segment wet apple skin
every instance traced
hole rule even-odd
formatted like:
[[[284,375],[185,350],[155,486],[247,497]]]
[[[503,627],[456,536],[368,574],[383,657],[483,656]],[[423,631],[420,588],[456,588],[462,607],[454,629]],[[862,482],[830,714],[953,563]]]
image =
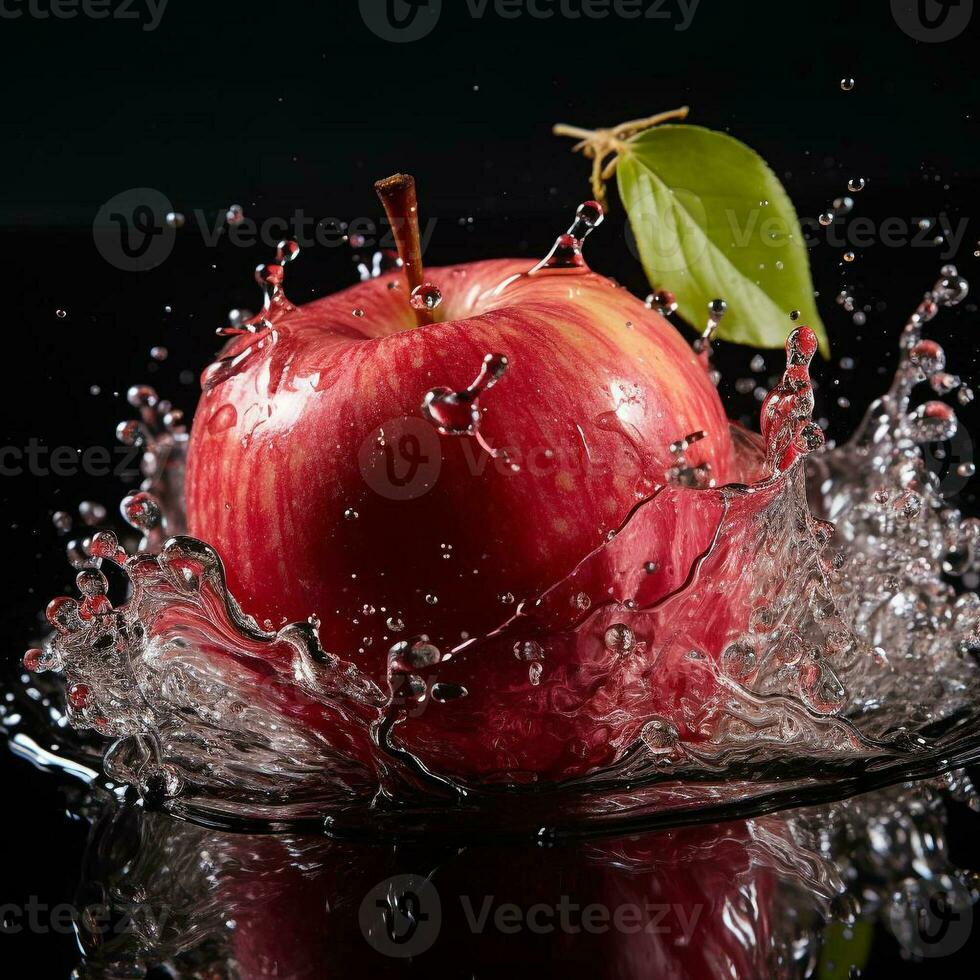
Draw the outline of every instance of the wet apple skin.
[[[438,322],[417,329],[400,272],[364,283],[300,308],[267,331],[235,338],[222,353],[226,366],[201,396],[192,432],[187,475],[188,531],[213,545],[225,561],[230,589],[247,613],[274,627],[317,615],[322,645],[386,686],[389,648],[398,640],[424,634],[446,654],[469,637],[486,635],[573,570],[659,484],[674,461],[669,446],[690,432],[707,433],[687,454],[690,464],[707,462],[718,485],[734,476],[729,422],[705,368],[674,327],[628,292],[593,272],[528,274],[528,260],[505,259],[427,270],[445,296]],[[575,730],[576,699],[601,699],[615,708],[619,672],[615,669],[564,697],[560,716],[545,705],[503,738],[457,724],[466,700],[426,710],[426,742],[444,727],[446,739],[459,732],[460,771],[482,776],[516,771],[560,777],[609,762],[620,751],[615,736],[602,747]],[[438,386],[464,390],[490,352],[507,355],[509,371],[480,401],[482,438],[508,458],[490,458],[472,436],[439,435],[420,410],[426,392]],[[465,687],[491,703],[479,715],[484,720],[527,710],[526,699],[513,696],[513,652],[501,650],[484,658],[468,657]],[[636,551],[638,564],[668,553],[677,535],[689,535],[692,550],[711,529],[691,526],[707,518],[694,506],[689,513],[676,513]],[[618,572],[610,566],[608,584],[594,575],[592,601],[601,602]],[[411,447],[426,460],[404,487]],[[654,713],[655,703],[636,704],[632,694],[625,714]],[[540,701],[549,679],[547,664],[532,696]],[[389,628],[389,618],[405,623],[400,632]]]

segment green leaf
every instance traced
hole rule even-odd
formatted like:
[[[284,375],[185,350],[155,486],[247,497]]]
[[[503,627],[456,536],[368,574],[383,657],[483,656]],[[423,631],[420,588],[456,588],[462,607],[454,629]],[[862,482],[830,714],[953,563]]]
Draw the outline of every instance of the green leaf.
[[[847,980],[851,975],[851,967],[864,968],[869,958],[874,938],[874,929],[872,923],[865,921],[859,921],[849,928],[840,923],[832,923],[826,929],[823,937],[818,972],[818,980]]]
[[[823,354],[829,355],[829,342],[816,305],[804,238],[794,207],[781,183],[757,153],[728,135],[689,125],[661,125],[633,137],[621,155],[617,171],[619,188],[635,238],[636,250],[653,287],[673,291],[682,317],[700,331],[706,323],[708,304],[713,298],[725,298],[729,308],[716,333],[719,338],[757,347],[782,347],[791,328],[790,311],[801,311],[796,325],[808,324],[817,334]]]

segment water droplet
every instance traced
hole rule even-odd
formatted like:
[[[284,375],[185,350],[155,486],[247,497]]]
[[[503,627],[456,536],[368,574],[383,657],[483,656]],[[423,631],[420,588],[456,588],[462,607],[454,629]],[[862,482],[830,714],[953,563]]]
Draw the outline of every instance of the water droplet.
[[[184,214],[177,212],[168,212],[165,217],[165,222],[167,226],[174,229],[178,229],[184,227],[186,221]]]
[[[722,667],[726,674],[734,679],[739,680],[748,676],[756,669],[756,653],[754,647],[747,641],[738,641],[729,645],[724,651],[722,657]]]
[[[67,533],[72,529],[73,523],[71,515],[64,511],[56,511],[52,516],[52,522],[56,530],[60,533]]]
[[[865,178],[861,177],[850,178],[847,185],[849,191],[854,192],[860,192],[865,188],[866,184]]]
[[[852,77],[843,77],[840,82],[840,86],[842,90],[848,92],[853,90],[855,86],[855,79]]]
[[[426,282],[414,288],[410,298],[410,304],[414,310],[434,310],[441,305],[443,298],[442,292],[436,285]]]
[[[531,640],[523,640],[515,643],[513,649],[514,655],[518,660],[531,662],[543,659],[543,651],[541,646],[537,641]]]
[[[79,514],[85,524],[89,526],[94,526],[104,522],[107,516],[107,511],[104,505],[95,501],[82,501],[79,505]]]
[[[677,310],[678,304],[675,296],[672,292],[665,290],[659,290],[648,295],[645,304],[648,308],[652,309],[664,316],[670,315]]]
[[[612,624],[604,633],[604,642],[607,650],[618,655],[624,655],[632,651],[636,644],[636,638],[633,630],[627,625],[620,623]]]
[[[124,498],[120,505],[121,516],[132,527],[142,531],[148,532],[160,526],[162,522],[162,511],[157,499],[148,492],[138,492]]]
[[[432,686],[431,692],[432,698],[439,703],[445,703],[463,698],[468,695],[467,689],[461,685],[448,683],[437,683]]]
[[[852,263],[855,259],[855,253],[852,251],[848,251],[843,254],[843,261],[847,263]]]
[[[677,747],[680,739],[678,731],[674,724],[667,719],[660,717],[654,717],[645,723],[641,731],[641,738],[649,750],[656,754],[663,754],[672,753]]]

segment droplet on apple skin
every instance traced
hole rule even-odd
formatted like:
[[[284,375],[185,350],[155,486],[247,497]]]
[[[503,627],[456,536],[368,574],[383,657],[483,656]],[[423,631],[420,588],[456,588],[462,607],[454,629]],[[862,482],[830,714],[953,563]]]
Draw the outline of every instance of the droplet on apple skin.
[[[425,310],[432,311],[438,308],[443,302],[443,295],[439,287],[427,281],[413,289],[410,298],[410,304],[414,310]]]

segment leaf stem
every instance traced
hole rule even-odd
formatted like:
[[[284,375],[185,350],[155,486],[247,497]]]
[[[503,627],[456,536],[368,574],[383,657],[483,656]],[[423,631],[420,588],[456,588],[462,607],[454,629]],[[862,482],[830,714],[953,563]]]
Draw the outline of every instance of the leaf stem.
[[[628,121],[611,128],[591,130],[565,124],[556,124],[552,131],[554,135],[570,137],[580,141],[573,147],[573,152],[582,152],[585,157],[593,161],[591,180],[593,195],[600,203],[606,204],[605,184],[615,173],[620,156],[627,151],[627,141],[639,133],[667,121],[686,119],[690,107],[683,106],[640,119]]]

